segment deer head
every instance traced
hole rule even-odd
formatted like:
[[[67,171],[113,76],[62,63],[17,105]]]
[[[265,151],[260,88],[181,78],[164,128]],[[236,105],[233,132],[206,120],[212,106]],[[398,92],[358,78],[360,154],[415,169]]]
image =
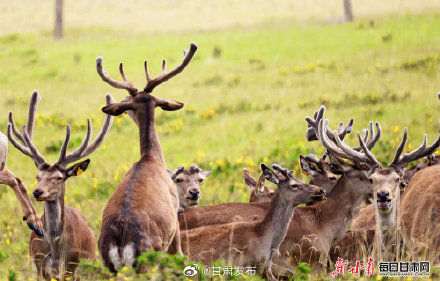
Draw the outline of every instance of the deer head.
[[[245,183],[251,188],[251,192],[249,202],[270,202],[272,199],[274,192],[274,191],[264,185],[265,179],[264,175],[262,172],[257,182],[255,179],[254,179],[248,170],[244,168],[243,171],[243,175]]]
[[[281,196],[290,202],[297,204],[301,204],[305,202],[316,201],[321,200],[326,194],[324,189],[320,187],[313,185],[307,184],[301,181],[293,176],[293,170],[287,170],[287,169],[275,164],[272,165],[272,167],[276,172],[273,171],[263,163],[260,166],[260,167],[265,179],[277,185],[279,196]]]
[[[157,106],[164,110],[169,111],[179,110],[183,107],[183,103],[167,99],[161,99],[156,97],[151,94],[155,87],[173,77],[183,71],[185,67],[189,64],[197,50],[197,44],[191,43],[189,51],[184,50],[184,58],[180,65],[168,72],[166,68],[166,59],[162,63],[162,74],[155,78],[151,78],[148,69],[147,63],[145,60],[144,65],[147,83],[142,91],[138,91],[127,78],[124,72],[122,61],[119,66],[119,69],[123,82],[112,79],[107,72],[103,70],[102,57],[96,58],[96,65],[97,71],[103,81],[116,88],[128,90],[129,96],[120,103],[113,103],[103,108],[103,112],[115,116],[117,116],[125,112],[129,115],[138,126],[140,131],[141,143],[141,153],[144,154],[150,149],[156,149],[155,145],[151,143],[152,139],[151,134],[156,133],[154,127],[154,110]]]
[[[69,177],[76,176],[86,170],[90,162],[89,158],[85,160],[67,167],[71,163],[75,162],[87,156],[97,149],[102,143],[111,128],[113,117],[108,115],[105,116],[101,130],[93,141],[90,142],[92,131],[91,119],[87,119],[87,130],[86,135],[80,146],[71,153],[67,154],[67,150],[70,139],[70,125],[66,125],[66,136],[61,148],[58,160],[52,164],[48,163],[33,143],[33,136],[37,106],[41,98],[35,90],[30,101],[27,125],[23,125],[21,134],[16,128],[12,112],[9,113],[8,136],[10,142],[19,150],[33,160],[38,170],[37,177],[37,185],[34,190],[33,195],[39,201],[55,201],[64,196],[64,192],[65,182]],[[113,100],[111,96],[107,93],[106,98],[106,103],[110,104]]]
[[[377,169],[372,174],[370,177],[370,181],[373,185],[378,210],[383,214],[390,213],[393,209],[397,207],[397,202],[406,184],[404,178],[404,171],[408,164],[409,163],[430,155],[437,150],[440,145],[440,130],[438,139],[430,146],[426,148],[427,136],[425,133],[423,140],[422,145],[410,152],[402,154],[408,138],[408,131],[405,126],[403,138],[397,149],[392,162],[388,164],[388,167],[384,168],[379,164]]]
[[[192,164],[189,169],[185,169],[183,165],[178,167],[174,171],[167,169],[169,174],[173,181],[176,185],[178,193],[179,199],[179,204],[181,208],[186,208],[192,206],[198,205],[201,191],[200,190],[200,185],[208,178],[212,171],[204,171],[195,164]]]
[[[326,162],[325,159],[328,155],[326,153],[322,158],[318,158],[315,154],[310,154],[305,156],[300,155],[300,163],[303,173],[311,177],[310,184],[316,185],[321,187],[325,189],[327,194],[331,192],[333,188],[336,184],[340,176],[330,171],[330,163]]]

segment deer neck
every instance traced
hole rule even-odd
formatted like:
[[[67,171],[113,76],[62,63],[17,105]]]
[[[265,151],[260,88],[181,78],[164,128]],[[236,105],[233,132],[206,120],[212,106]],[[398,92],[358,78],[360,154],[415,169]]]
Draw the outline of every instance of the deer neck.
[[[323,231],[330,240],[330,244],[341,238],[344,234],[347,228],[353,219],[359,212],[360,207],[364,198],[356,191],[356,187],[346,175],[342,175],[329,196],[326,200],[316,205],[317,211],[318,224]]]
[[[377,207],[376,208],[377,227],[378,231],[377,233],[380,244],[382,250],[388,249],[397,243],[397,239],[398,235],[397,231],[398,227],[397,224],[398,210],[396,202],[399,202],[399,198],[391,203],[393,204],[391,212],[385,214],[379,211]]]
[[[155,126],[154,109],[145,113],[138,117],[139,120],[143,120],[138,124],[139,129],[141,158],[145,157],[153,159],[161,163],[165,166],[165,163],[158,136]]]
[[[59,260],[61,256],[61,252],[63,248],[61,244],[62,240],[62,236],[64,228],[65,213],[64,196],[64,185],[63,187],[63,191],[61,195],[54,201],[46,201],[44,208],[44,223],[45,237],[50,245],[52,258],[54,260]]]
[[[261,225],[264,230],[264,242],[263,244],[270,247],[270,252],[274,251],[278,251],[280,245],[287,233],[288,228],[294,212],[294,207],[298,205],[298,204],[288,200],[284,195],[283,197],[279,190],[275,193],[270,205],[269,210],[264,219],[262,220]]]

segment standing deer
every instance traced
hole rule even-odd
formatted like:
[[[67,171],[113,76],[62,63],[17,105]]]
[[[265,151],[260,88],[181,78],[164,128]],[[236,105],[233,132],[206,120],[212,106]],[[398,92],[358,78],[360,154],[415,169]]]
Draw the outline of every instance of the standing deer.
[[[274,191],[264,185],[265,180],[264,173],[261,173],[260,177],[259,177],[258,181],[255,180],[247,169],[243,168],[243,177],[246,184],[250,187],[251,191],[249,202],[253,203],[254,202],[269,202],[271,201],[274,194]]]
[[[266,179],[277,185],[278,189],[270,203],[267,213],[262,220],[255,222],[238,222],[221,225],[212,225],[194,229],[190,231],[182,232],[182,248],[185,254],[189,255],[191,259],[210,265],[215,261],[222,259],[226,260],[229,264],[240,265],[255,265],[260,267],[261,271],[266,271],[271,280],[275,279],[271,272],[272,262],[273,258],[279,254],[279,247],[285,236],[291,219],[294,212],[294,207],[300,204],[316,199],[320,198],[326,193],[322,188],[315,186],[306,184],[293,177],[293,172],[276,165],[271,166],[280,174],[278,175],[262,163],[261,169]]]
[[[30,238],[30,256],[32,263],[36,266],[38,274],[47,280],[73,275],[81,258],[95,258],[95,237],[93,232],[89,227],[84,216],[76,209],[66,206],[64,202],[65,192],[65,183],[68,178],[79,175],[86,170],[90,162],[89,158],[67,167],[68,164],[78,161],[95,151],[102,143],[111,128],[113,117],[106,114],[101,130],[93,141],[89,144],[92,131],[91,121],[87,118],[87,133],[80,146],[68,155],[67,150],[70,139],[70,125],[66,126],[66,136],[61,148],[58,160],[53,164],[49,164],[33,143],[33,136],[37,106],[41,98],[35,90],[30,100],[28,123],[22,127],[22,134],[17,130],[13,118],[12,112],[9,113],[8,136],[10,142],[20,151],[31,158],[34,162],[38,170],[36,178],[37,183],[32,195],[39,201],[45,201],[44,212],[42,218],[44,233],[44,238],[40,238],[33,231]],[[106,99],[107,104],[112,103],[112,97],[107,94]]]
[[[200,184],[209,177],[212,171],[202,171],[196,164],[192,164],[188,170],[185,169],[183,165],[178,167],[173,171],[167,168],[167,170],[171,178],[176,186],[179,199],[179,204],[180,208],[185,209],[185,208],[198,205],[200,196]]]
[[[126,112],[133,120],[139,128],[140,146],[141,157],[139,161],[134,163],[111,196],[104,210],[101,232],[98,245],[105,266],[109,268],[111,272],[115,272],[124,266],[129,267],[136,266],[138,273],[142,268],[136,264],[136,257],[147,250],[166,251],[172,242],[178,253],[181,253],[180,238],[180,231],[177,216],[179,202],[176,188],[168,173],[155,126],[154,117],[156,106],[169,112],[183,108],[182,103],[166,99],[160,99],[150,94],[155,87],[177,75],[189,64],[197,49],[197,45],[192,42],[189,51],[184,50],[184,57],[182,63],[170,72],[166,71],[166,60],[162,64],[162,74],[152,80],[148,71],[147,62],[144,63],[147,83],[143,91],[138,91],[127,78],[124,73],[122,62],[119,67],[123,82],[113,80],[103,69],[101,56],[96,59],[97,71],[103,81],[116,88],[128,90],[129,95],[123,102],[108,105],[102,109],[105,113],[116,116]]]

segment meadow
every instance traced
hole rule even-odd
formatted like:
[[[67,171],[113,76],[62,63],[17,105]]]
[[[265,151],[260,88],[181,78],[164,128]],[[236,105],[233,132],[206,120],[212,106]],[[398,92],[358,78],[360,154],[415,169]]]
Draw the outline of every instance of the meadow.
[[[56,161],[64,136],[66,123],[72,124],[71,148],[79,145],[85,133],[87,117],[91,117],[95,135],[105,117],[101,111],[107,91],[118,101],[126,97],[126,92],[109,87],[96,73],[95,60],[98,55],[104,58],[104,67],[112,77],[119,77],[117,66],[122,60],[127,77],[139,88],[146,84],[142,62],[147,59],[153,76],[160,72],[161,60],[166,58],[170,69],[180,62],[183,48],[187,48],[192,40],[200,46],[193,61],[183,73],[156,89],[154,95],[183,102],[184,109],[174,112],[156,111],[156,122],[164,155],[169,168],[195,163],[204,170],[212,170],[213,174],[202,186],[201,206],[231,201],[246,202],[250,193],[242,178],[242,169],[247,168],[255,176],[259,175],[258,166],[260,162],[280,164],[294,170],[298,177],[305,179],[298,164],[298,155],[313,153],[320,155],[325,151],[320,144],[307,142],[305,116],[311,116],[323,103],[327,109],[326,116],[334,129],[339,122],[355,118],[354,131],[366,128],[370,120],[379,121],[384,135],[373,151],[384,164],[390,162],[405,127],[409,129],[409,149],[420,144],[424,132],[432,142],[439,132],[440,105],[435,94],[440,90],[440,15],[424,6],[415,13],[390,13],[373,17],[367,13],[353,23],[337,24],[308,19],[305,25],[289,19],[290,14],[273,13],[272,20],[261,18],[252,23],[232,21],[203,30],[188,25],[180,30],[167,29],[128,31],[128,26],[68,26],[65,39],[55,42],[45,25],[37,32],[19,28],[13,33],[3,32],[8,24],[3,24],[0,39],[0,130],[6,134],[8,110],[13,110],[17,125],[26,121],[29,99],[33,90],[37,89],[42,98],[38,111],[34,142],[49,161]],[[98,238],[100,232],[102,211],[108,198],[126,172],[139,157],[138,131],[134,123],[126,115],[115,118],[112,130],[102,146],[90,157],[91,165],[81,177],[69,179],[66,189],[66,204],[81,210]],[[11,271],[20,280],[31,280],[37,278],[28,262],[29,231],[21,219],[21,209],[12,191],[6,186],[0,186],[0,280],[11,278]],[[35,186],[36,169],[33,162],[10,145],[7,167],[27,184],[30,192]],[[358,139],[352,134],[346,142],[355,145]],[[43,204],[34,202],[38,212],[42,213]],[[12,26],[13,16],[6,21]]]

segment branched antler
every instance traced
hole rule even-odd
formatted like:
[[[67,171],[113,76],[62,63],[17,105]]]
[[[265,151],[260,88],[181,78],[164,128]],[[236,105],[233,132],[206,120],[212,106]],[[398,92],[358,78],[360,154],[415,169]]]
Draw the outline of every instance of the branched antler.
[[[70,127],[68,124],[66,127],[66,137],[61,149],[58,161],[55,163],[64,166],[79,160],[87,156],[97,149],[102,143],[109,131],[112,125],[113,120],[113,116],[106,114],[103,123],[102,127],[100,131],[94,140],[89,144],[92,132],[92,126],[91,121],[88,117],[87,122],[87,130],[86,135],[82,142],[80,146],[71,153],[67,154],[67,149],[70,139]],[[114,102],[114,100],[110,94],[106,94],[106,106]]]
[[[327,119],[323,119],[319,121],[318,132],[318,138],[326,149],[332,154],[343,158],[351,160],[355,162],[362,162],[372,167],[377,167],[381,165],[370,151],[361,136],[358,131],[358,139],[363,153],[352,148],[345,144],[340,138],[337,131],[333,131],[333,134],[335,141],[333,141],[327,136],[328,132],[328,125],[329,121]],[[380,130],[380,125],[377,129]]]
[[[13,145],[24,154],[32,158],[37,168],[40,164],[47,163],[42,154],[41,154],[33,143],[33,136],[37,106],[41,98],[36,91],[34,91],[31,98],[29,108],[29,115],[27,125],[23,125],[21,134],[16,128],[12,111],[9,113],[8,138]],[[114,117],[106,114],[104,119],[102,128],[93,142],[89,144],[92,130],[90,118],[87,121],[87,133],[82,143],[76,150],[69,154],[67,154],[67,150],[70,139],[70,126],[66,125],[66,137],[60,150],[60,155],[58,160],[55,164],[63,166],[76,161],[88,155],[98,148],[102,143],[105,137],[108,133],[112,124],[113,118]],[[106,103],[107,105],[114,102],[113,98],[108,93],[106,96]],[[15,136],[18,140],[18,141],[13,137]]]
[[[184,48],[183,52],[184,56],[182,63],[178,66],[169,72],[167,72],[166,67],[166,62],[165,58],[162,62],[162,74],[156,78],[152,79],[149,73],[148,68],[147,61],[144,62],[145,74],[146,74],[147,84],[144,89],[144,92],[151,93],[155,87],[173,77],[179,73],[183,71],[183,70],[190,62],[194,56],[195,52],[196,52],[198,47],[196,43],[192,42],[188,53]]]
[[[325,107],[323,104],[319,109],[319,110],[314,113],[314,120],[310,117],[306,116],[306,120],[308,123],[308,129],[306,135],[306,139],[309,141],[318,140],[317,135],[318,126],[320,121],[323,117],[325,112]],[[344,123],[340,122],[339,126],[337,131],[340,139],[342,140],[345,138],[346,134],[350,133],[352,130],[353,122],[353,118],[351,118],[348,124],[344,128]],[[329,139],[334,140],[334,138],[331,130],[328,130],[327,134],[328,134]]]
[[[8,138],[11,143],[19,150],[24,154],[31,157],[37,167],[41,164],[47,162],[42,155],[37,149],[33,143],[33,134],[35,126],[35,122],[37,107],[39,102],[41,98],[36,90],[32,94],[30,101],[29,108],[29,112],[28,116],[27,125],[23,125],[21,134],[16,128],[15,124],[12,111],[9,112],[9,122],[7,132]],[[15,136],[18,140],[18,141],[13,137]]]
[[[124,82],[122,82],[112,79],[109,75],[105,70],[103,70],[103,61],[102,57],[98,56],[96,60],[96,66],[98,74],[99,74],[103,81],[116,88],[123,89],[127,90],[131,96],[133,96],[137,94],[138,90],[133,85],[127,78],[124,72],[123,68],[123,64],[121,61],[119,66],[119,70]]]
[[[391,167],[398,168],[408,163],[424,157],[432,154],[439,148],[440,144],[440,130],[439,132],[439,136],[435,142],[430,146],[426,147],[427,140],[427,136],[428,135],[424,134],[423,141],[421,146],[410,152],[402,154],[408,138],[408,130],[405,126],[404,134],[401,142],[397,149],[393,161],[388,165]],[[440,95],[439,98],[440,100]]]
[[[148,69],[147,61],[144,62],[144,65],[147,83],[144,89],[145,93],[151,93],[155,87],[164,82],[170,79],[184,70],[185,67],[189,64],[198,48],[196,44],[193,41],[190,45],[190,48],[188,52],[184,49],[183,52],[184,56],[183,60],[180,65],[175,68],[169,72],[167,72],[166,67],[166,60],[162,60],[162,74],[154,79],[150,76]],[[135,96],[138,92],[138,89],[134,87],[132,83],[128,80],[124,72],[123,67],[122,61],[119,66],[119,70],[123,80],[123,82],[112,79],[107,72],[103,70],[102,61],[102,57],[99,56],[96,60],[96,65],[97,71],[103,81],[116,88],[123,89],[127,90],[131,96]]]

